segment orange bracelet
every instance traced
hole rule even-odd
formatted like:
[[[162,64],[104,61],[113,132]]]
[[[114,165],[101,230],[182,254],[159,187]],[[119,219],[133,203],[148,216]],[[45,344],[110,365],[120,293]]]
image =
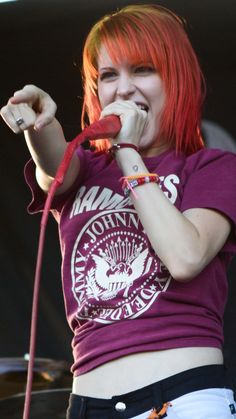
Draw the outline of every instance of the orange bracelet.
[[[129,176],[120,178],[120,181],[122,181],[122,187],[125,197],[129,196],[129,195],[131,191],[136,199],[137,199],[137,195],[134,191],[134,188],[141,185],[152,182],[154,182],[158,183],[159,181],[159,176],[156,174],[149,173],[145,174],[141,174],[134,176]]]
[[[127,181],[132,180],[144,177],[153,176],[157,177],[159,176],[155,173],[142,173],[140,174],[127,176],[120,179],[126,179],[129,180]]]

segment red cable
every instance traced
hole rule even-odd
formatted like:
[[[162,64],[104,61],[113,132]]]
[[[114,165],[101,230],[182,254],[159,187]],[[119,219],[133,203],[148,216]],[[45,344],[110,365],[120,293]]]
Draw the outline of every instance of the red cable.
[[[55,177],[51,185],[45,204],[41,220],[39,241],[36,268],[35,273],[31,320],[30,339],[29,359],[26,390],[23,417],[23,419],[29,419],[33,377],[33,371],[35,356],[36,336],[37,326],[38,310],[39,294],[43,253],[45,238],[46,227],[51,206],[53,198],[57,189],[62,185],[67,170],[74,152],[78,146],[87,140],[92,139],[115,137],[120,130],[121,126],[120,119],[117,117],[112,115],[98,121],[83,130],[73,141],[68,144],[62,161],[58,169]]]

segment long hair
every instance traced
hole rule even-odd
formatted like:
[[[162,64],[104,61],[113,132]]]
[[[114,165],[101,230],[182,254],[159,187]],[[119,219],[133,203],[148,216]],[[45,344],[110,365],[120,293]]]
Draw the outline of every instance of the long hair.
[[[83,55],[83,70],[84,100],[82,114],[82,127],[87,116],[90,124],[99,118],[101,109],[97,93],[97,63],[101,45],[105,46],[113,62],[118,64],[125,56],[131,64],[142,62],[150,62],[161,77],[165,91],[166,99],[161,116],[159,139],[163,138],[168,148],[175,148],[177,152],[181,151],[187,154],[193,153],[203,147],[199,126],[203,101],[205,96],[205,84],[198,60],[184,28],[184,23],[178,16],[166,8],[155,5],[131,5],[104,17],[94,25],[89,34],[85,43]],[[92,142],[97,150],[106,150],[110,143],[105,139]]]

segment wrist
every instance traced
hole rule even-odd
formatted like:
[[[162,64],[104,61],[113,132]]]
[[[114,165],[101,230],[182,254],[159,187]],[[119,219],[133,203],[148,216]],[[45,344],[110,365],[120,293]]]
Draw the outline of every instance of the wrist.
[[[137,151],[135,152],[139,152],[139,147],[131,143],[114,143],[108,150],[108,152],[113,156],[111,157],[116,157],[116,153],[121,150],[124,149],[131,149]]]
[[[159,183],[159,176],[155,173],[142,173],[142,174],[126,176],[119,178],[122,183],[122,188],[124,192],[125,197],[129,196],[129,195],[131,191],[137,200],[137,196],[134,190],[136,187],[149,183]]]

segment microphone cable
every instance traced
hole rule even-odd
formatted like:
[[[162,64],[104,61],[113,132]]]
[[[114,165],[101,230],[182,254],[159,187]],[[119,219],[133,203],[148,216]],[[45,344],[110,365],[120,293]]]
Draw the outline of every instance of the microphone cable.
[[[35,358],[36,336],[37,328],[38,308],[41,273],[46,227],[51,206],[56,190],[63,184],[64,178],[76,148],[86,140],[104,138],[113,138],[117,135],[121,128],[121,123],[119,117],[114,115],[110,115],[94,123],[87,127],[72,141],[68,145],[66,149],[62,160],[58,168],[54,179],[50,187],[47,198],[45,203],[41,220],[36,267],[35,272],[33,296],[30,333],[29,360],[27,374],[27,380],[24,406],[23,419],[29,419],[30,408],[33,378],[33,371]]]

